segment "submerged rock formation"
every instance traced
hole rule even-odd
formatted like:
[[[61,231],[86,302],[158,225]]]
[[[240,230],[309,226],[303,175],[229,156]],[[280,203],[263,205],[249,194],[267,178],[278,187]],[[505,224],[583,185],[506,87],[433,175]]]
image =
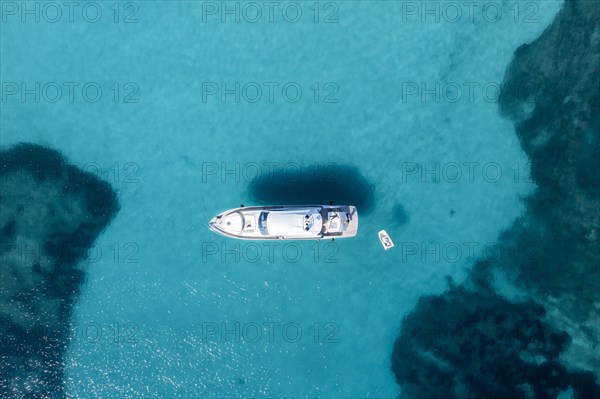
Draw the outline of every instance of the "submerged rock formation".
[[[599,336],[600,331],[600,193],[600,4],[595,1],[568,0],[553,23],[537,41],[518,50],[505,78],[506,94],[499,99],[502,112],[515,121],[516,130],[522,146],[531,160],[532,179],[538,186],[537,192],[529,198],[527,214],[505,235],[517,245],[529,243],[535,244],[535,253],[516,262],[506,262],[506,270],[519,286],[531,292],[548,310],[550,322],[567,331],[574,339],[565,356],[570,362],[594,370],[600,380]],[[526,116],[519,108],[526,101],[532,101],[535,106]]]
[[[535,42],[520,47],[507,71],[500,103],[502,113],[514,121],[518,137],[531,162],[531,176],[538,188],[527,200],[527,212],[500,236],[501,258],[495,261],[483,260],[477,263],[465,286],[453,287],[443,295],[422,298],[414,311],[405,318],[392,355],[392,368],[405,398],[558,398],[563,391],[565,397],[586,398],[600,397],[600,360],[598,356],[600,329],[600,175],[600,22],[598,1],[568,0],[551,25]],[[422,332],[435,323],[444,324],[434,341]],[[501,295],[507,284],[522,297],[511,301]]]
[[[590,371],[570,371],[560,360],[560,356],[571,341],[570,335],[544,321],[545,308],[532,300],[511,302],[499,295],[487,282],[491,276],[481,275],[489,265],[482,264],[478,265],[468,287],[451,285],[449,291],[442,295],[422,297],[413,312],[403,320],[401,333],[395,343],[392,358],[392,368],[401,387],[403,398],[444,398],[448,399],[477,398],[497,399],[556,398],[562,392],[570,392],[577,398],[592,398],[600,396],[600,389],[595,382],[595,377]]]
[[[535,287],[545,294],[559,297],[577,287],[577,296],[584,296],[590,303],[598,299],[600,288],[600,274],[597,266],[600,261],[600,22],[598,2],[568,0],[554,22],[536,42],[520,47],[507,72],[505,86],[513,88],[500,98],[501,111],[514,120],[521,144],[531,160],[532,178],[538,185],[538,190],[529,200],[527,217],[522,221],[521,238],[538,244],[537,262],[526,267],[516,265],[522,282]],[[526,101],[532,101],[535,107],[526,117],[519,108]]]
[[[0,240],[1,244],[0,305],[0,398],[63,397],[63,355],[67,346],[71,308],[85,275],[80,263],[96,238],[111,221],[119,209],[117,196],[110,186],[93,175],[82,171],[71,165],[56,151],[38,145],[20,144],[12,148],[0,151]]]

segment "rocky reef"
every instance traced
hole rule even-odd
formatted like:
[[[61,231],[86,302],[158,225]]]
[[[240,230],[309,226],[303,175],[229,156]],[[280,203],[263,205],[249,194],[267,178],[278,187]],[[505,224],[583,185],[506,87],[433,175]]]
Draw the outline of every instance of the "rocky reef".
[[[519,48],[507,70],[500,102],[501,113],[513,121],[521,144],[531,160],[531,177],[538,187],[526,201],[528,211],[499,237],[500,258],[493,261],[482,259],[474,265],[471,275],[463,285],[456,287],[451,283],[448,292],[438,296],[423,297],[413,311],[404,318],[400,334],[395,343],[392,358],[392,370],[405,398],[555,398],[559,397],[600,398],[600,359],[598,355],[600,331],[600,184],[600,28],[599,3],[595,1],[567,0],[553,22],[538,39]]]
[[[392,367],[404,398],[485,398],[494,399],[557,398],[562,393],[579,398],[593,398],[600,396],[600,388],[596,385],[594,374],[589,371],[571,370],[561,363],[561,355],[572,340],[568,333],[553,326],[543,319],[547,312],[543,306],[531,299],[516,302],[512,302],[498,294],[488,282],[491,276],[485,275],[488,265],[483,262],[478,265],[466,285],[455,286],[450,282],[450,289],[442,295],[422,297],[413,312],[403,320],[401,333],[395,343],[392,358]]]
[[[82,261],[96,238],[115,216],[119,208],[117,196],[109,184],[68,164],[59,152],[34,144],[21,144],[0,151],[0,238],[1,244],[0,305],[0,398],[64,398],[63,381],[63,356],[69,340],[69,322],[72,306],[85,276]]]
[[[542,294],[555,297],[575,293],[581,303],[588,303],[587,308],[598,299],[600,288],[600,230],[600,47],[600,19],[598,2],[569,0],[551,25],[537,41],[519,48],[505,78],[506,92],[500,99],[501,112],[515,121],[516,130],[522,146],[530,158],[532,178],[538,187],[537,192],[528,199],[528,213],[517,228],[517,240],[535,243],[537,247],[535,261],[527,265],[513,264],[521,282]],[[536,106],[525,116],[520,107],[527,102]]]

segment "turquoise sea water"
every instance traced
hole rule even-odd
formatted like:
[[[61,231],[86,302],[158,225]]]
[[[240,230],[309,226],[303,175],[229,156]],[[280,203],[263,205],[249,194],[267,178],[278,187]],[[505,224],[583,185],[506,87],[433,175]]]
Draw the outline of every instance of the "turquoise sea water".
[[[59,22],[35,21],[4,3],[0,36],[2,96],[1,145],[29,141],[60,149],[70,161],[100,173],[118,192],[122,211],[97,241],[72,318],[75,333],[66,357],[66,390],[72,397],[394,397],[400,392],[390,368],[390,354],[403,317],[421,295],[442,292],[446,287],[445,275],[461,282],[468,268],[525,209],[521,199],[536,187],[528,180],[528,160],[519,145],[512,123],[499,114],[494,88],[500,85],[516,47],[539,36],[563,4],[559,1],[491,2],[504,16],[494,23],[480,13],[487,2],[478,3],[471,20],[466,14],[456,22],[421,14],[423,2],[349,1],[319,4],[296,2],[303,15],[297,23],[292,8],[278,2],[270,23],[267,7],[257,2],[264,15],[258,23],[221,14],[221,7],[243,8],[246,3],[177,1],[95,3],[103,14],[97,23],[88,22],[76,9],[71,23],[64,5]],[[206,221],[224,209],[256,203],[250,182],[258,164],[263,178],[273,163],[290,172],[336,174],[349,166],[371,185],[373,201],[360,218],[359,237],[330,243],[278,243],[271,247],[220,238],[206,228]],[[385,228],[397,244],[392,251],[383,251],[376,235]],[[235,93],[220,97],[223,83],[230,90],[240,83],[239,103]],[[256,86],[263,95],[254,103]],[[303,96],[293,103],[297,87]],[[274,87],[272,102],[266,90]],[[24,86],[35,93],[23,94]]]

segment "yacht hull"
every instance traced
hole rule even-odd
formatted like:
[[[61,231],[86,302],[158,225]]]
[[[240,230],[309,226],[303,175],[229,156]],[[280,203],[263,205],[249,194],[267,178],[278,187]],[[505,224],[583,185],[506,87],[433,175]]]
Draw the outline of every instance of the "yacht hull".
[[[316,240],[326,238],[347,238],[356,236],[358,229],[358,215],[356,207],[348,205],[312,205],[308,206],[262,206],[234,208],[223,212],[211,219],[208,225],[209,229],[224,236],[238,239],[253,240]]]

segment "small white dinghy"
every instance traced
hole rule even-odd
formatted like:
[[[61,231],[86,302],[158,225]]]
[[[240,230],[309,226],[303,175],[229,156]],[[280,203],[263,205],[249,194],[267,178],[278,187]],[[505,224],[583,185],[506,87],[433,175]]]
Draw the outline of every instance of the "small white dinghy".
[[[253,240],[270,240],[277,239],[296,240],[330,238],[340,238],[353,237],[357,234],[358,226],[358,215],[356,207],[348,205],[315,205],[311,206],[269,206],[243,207],[227,210],[214,217],[209,223],[209,228],[213,231],[222,235],[234,238]]]
[[[394,245],[393,241],[389,235],[385,230],[382,230],[378,232],[379,239],[385,250],[391,249]]]

